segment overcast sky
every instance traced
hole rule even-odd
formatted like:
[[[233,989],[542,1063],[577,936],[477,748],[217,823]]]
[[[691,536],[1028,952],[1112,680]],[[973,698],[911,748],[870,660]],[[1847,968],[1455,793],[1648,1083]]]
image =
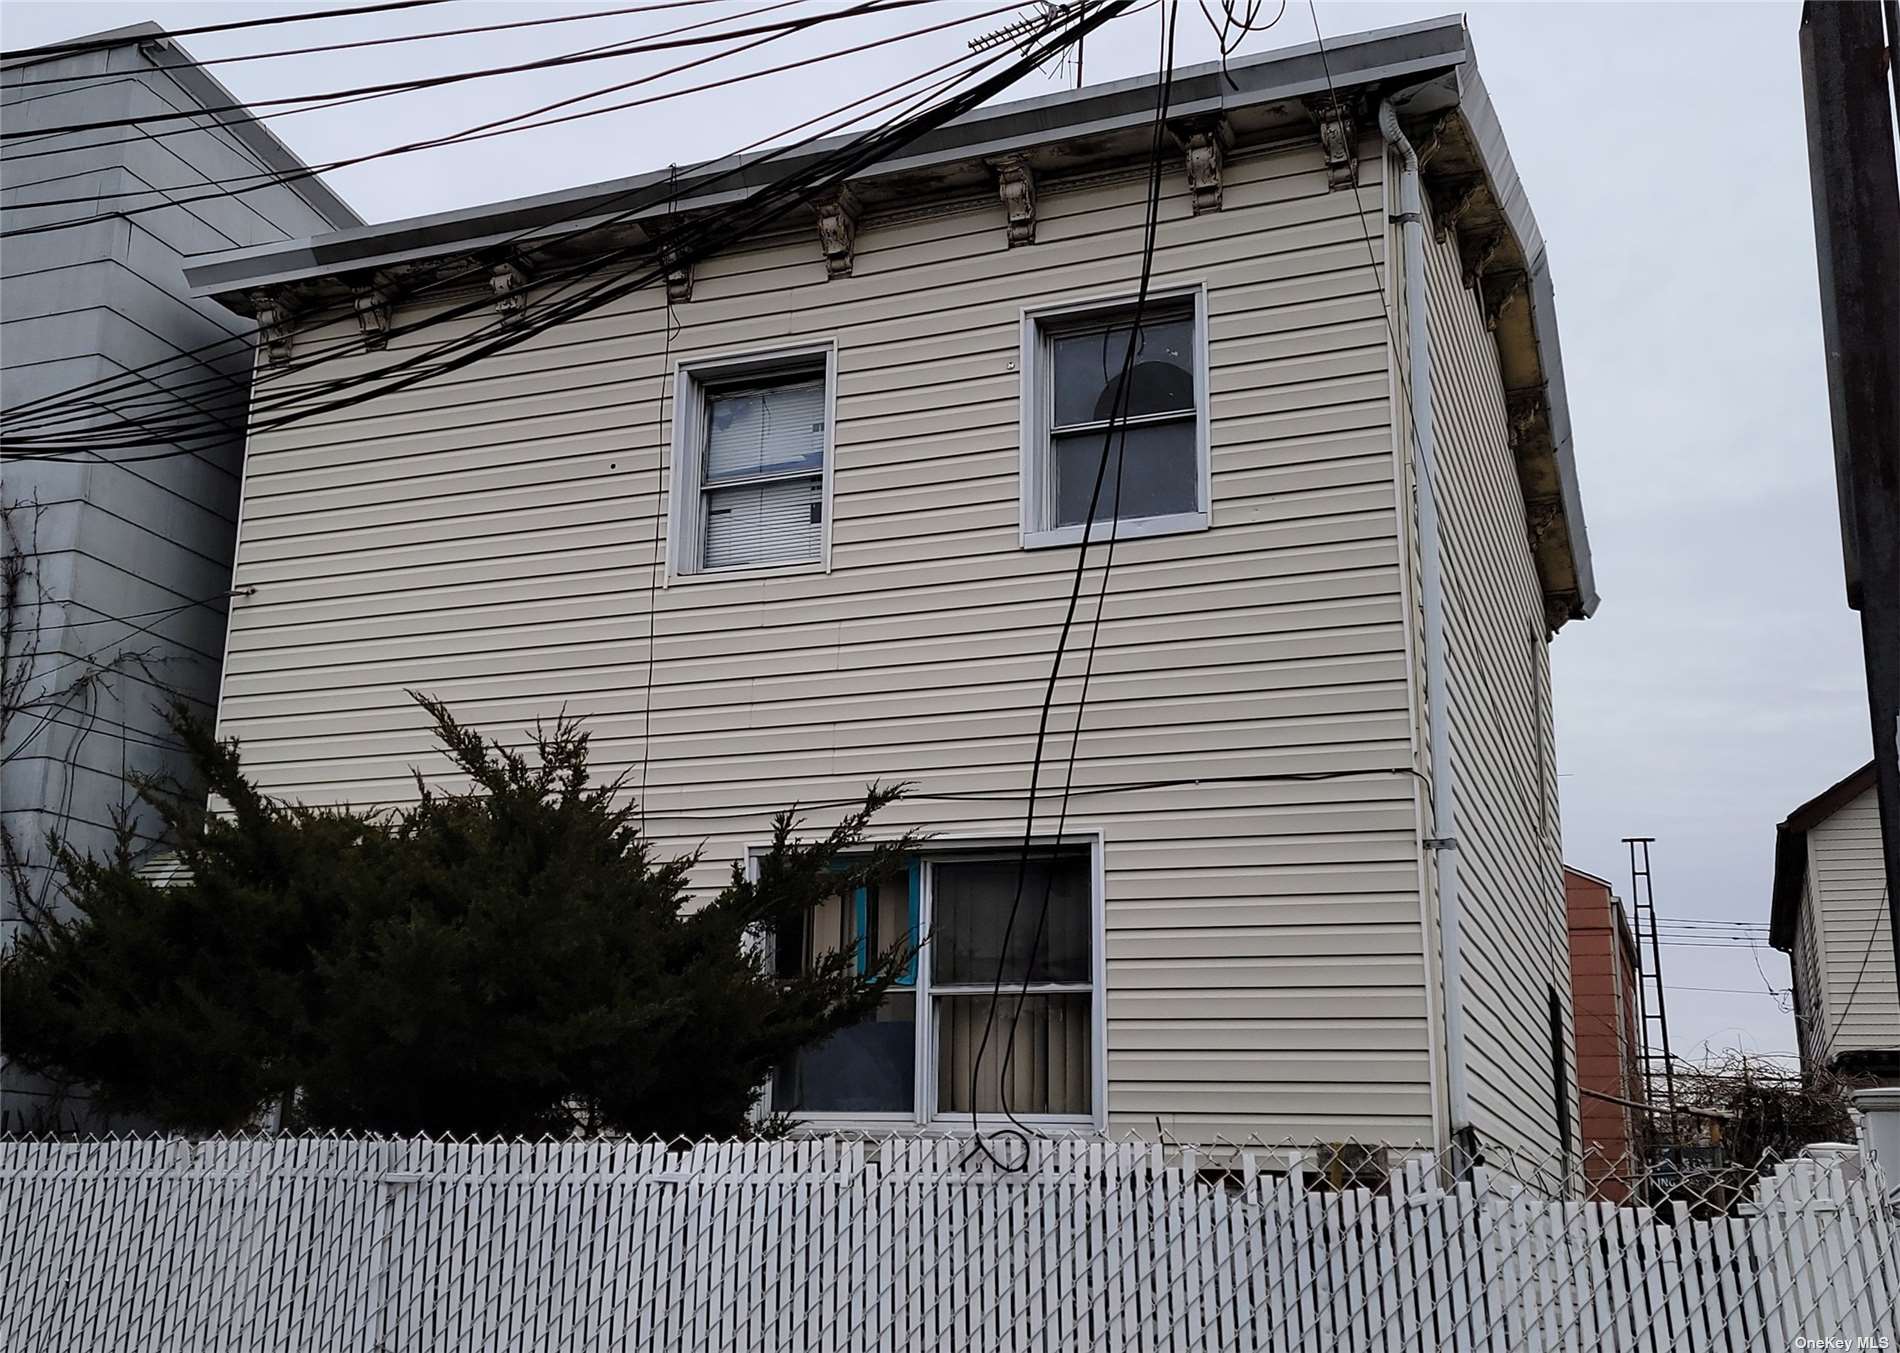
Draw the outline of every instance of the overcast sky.
[[[1580,477],[1602,608],[1595,619],[1566,626],[1553,648],[1566,859],[1629,890],[1624,835],[1653,835],[1658,907],[1665,916],[1766,921],[1775,822],[1871,755],[1857,625],[1843,599],[1797,53],[1798,5],[1476,5],[1467,12],[1480,64],[1551,252]],[[773,43],[720,65],[720,89],[660,104],[341,170],[328,180],[368,220],[379,221],[545,191],[713,156],[772,134],[959,53],[970,35],[1004,21],[989,3],[942,0]],[[765,3],[746,0],[437,41],[219,65],[214,72],[243,100],[254,101],[523,61],[637,37]],[[648,74],[700,54],[696,49],[491,79],[273,119],[276,132],[313,165],[445,133]],[[1773,950],[1672,948],[1665,954],[1675,1046],[1791,1051],[1787,963]],[[630,6],[630,0],[578,4],[462,3],[184,39],[199,59]],[[173,30],[294,9],[271,3],[0,3],[0,42],[10,49],[154,19]],[[1090,83],[1153,70],[1155,10],[1092,37],[1084,58]],[[1327,37],[1445,14],[1446,5],[1322,1],[1316,15]],[[1313,40],[1312,14],[1295,0],[1274,27],[1243,42],[1241,55]],[[1179,63],[1212,58],[1213,39],[1192,0],[1182,6]],[[818,64],[819,53],[958,19],[964,25]],[[697,83],[707,76],[685,73],[575,109]],[[1073,83],[1073,69],[1029,78],[1014,93],[1026,97]],[[799,68],[744,83],[732,76],[791,61]]]

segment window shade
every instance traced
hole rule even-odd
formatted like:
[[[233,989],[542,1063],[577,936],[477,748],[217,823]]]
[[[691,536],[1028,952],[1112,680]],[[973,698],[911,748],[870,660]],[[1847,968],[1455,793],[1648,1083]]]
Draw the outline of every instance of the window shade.
[[[704,500],[705,532],[702,567],[712,569],[818,559],[822,552],[822,476],[814,476],[708,489]]]
[[[824,453],[825,386],[820,379],[709,394],[707,402],[707,435],[703,471],[706,485],[744,478],[822,468]]]
[[[999,860],[940,863],[935,872],[935,907],[930,944],[933,983],[991,985],[996,979],[1000,957],[1004,982],[1088,982],[1091,978],[1090,934],[1090,859],[1085,853],[1031,862],[1022,872],[1021,900],[1013,927],[1008,920],[1017,895],[1019,861]],[[1007,955],[1001,953],[1006,927],[1009,933]]]
[[[991,1005],[991,994],[939,997],[938,1108],[942,1113],[999,1112],[1004,1108],[999,1081],[1008,1052],[1008,1109],[1018,1113],[1079,1115],[1091,1112],[1091,1015],[1089,994],[1041,994],[1026,996],[1012,1036],[1011,1021],[1018,993],[1006,987],[998,1000],[994,1024],[979,1067],[974,1065]]]

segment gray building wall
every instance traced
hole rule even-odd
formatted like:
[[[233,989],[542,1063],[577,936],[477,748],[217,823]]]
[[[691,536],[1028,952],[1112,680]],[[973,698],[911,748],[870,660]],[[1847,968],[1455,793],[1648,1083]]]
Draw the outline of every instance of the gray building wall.
[[[125,215],[38,233],[9,235],[0,250],[0,398],[9,437],[113,425],[106,415],[36,429],[19,422],[36,402],[110,379],[103,401],[171,422],[180,412],[218,436],[169,444],[122,423],[129,446],[46,461],[7,456],[0,502],[23,575],[7,610],[5,729],[0,735],[0,817],[17,864],[0,879],[0,915],[10,932],[26,910],[60,905],[45,838],[50,830],[84,853],[111,850],[115,813],[129,808],[140,848],[149,850],[152,825],[125,788],[124,774],[185,771],[161,710],[176,696],[208,715],[215,705],[224,643],[251,361],[248,324],[214,303],[189,298],[181,270],[190,256],[354,226],[360,218],[312,177],[285,187],[269,176],[301,171],[301,163],[261,125],[229,114],[11,141],[0,169],[0,225],[10,232],[124,211]],[[9,68],[0,81],[0,118],[10,133],[238,102],[153,24],[100,36],[123,39],[107,48]],[[43,1089],[10,1074],[0,1086],[0,1128],[31,1125],[49,1112]]]

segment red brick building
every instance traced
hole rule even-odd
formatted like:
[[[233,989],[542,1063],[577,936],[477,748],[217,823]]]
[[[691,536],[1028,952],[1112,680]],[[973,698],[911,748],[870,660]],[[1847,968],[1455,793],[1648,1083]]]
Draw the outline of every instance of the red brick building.
[[[1619,899],[1607,881],[1567,866],[1564,872],[1575,1025],[1576,1061],[1581,1104],[1581,1134],[1587,1175],[1597,1184],[1599,1196],[1614,1199],[1619,1185],[1604,1176],[1615,1173],[1614,1163],[1638,1149],[1641,1112],[1629,1104],[1643,1100],[1636,944]]]

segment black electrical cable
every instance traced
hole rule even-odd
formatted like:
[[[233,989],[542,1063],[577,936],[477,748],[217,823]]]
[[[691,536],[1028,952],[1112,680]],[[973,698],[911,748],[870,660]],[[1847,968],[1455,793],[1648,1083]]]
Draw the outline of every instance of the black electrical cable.
[[[680,228],[669,242],[669,261],[624,279],[611,279],[563,302],[537,301],[535,317],[510,324],[499,318],[466,335],[363,376],[353,376],[316,389],[325,391],[389,380],[372,393],[310,405],[311,391],[297,391],[301,408],[253,425],[253,431],[265,431],[401,390],[511,348],[576,315],[586,314],[654,282],[663,272],[743,239],[793,205],[808,203],[819,194],[994,95],[1075,40],[1075,35],[1118,18],[1133,0],[1109,5],[1075,25],[1071,35],[1042,39],[1013,65],[936,106],[832,150],[805,168],[719,213]],[[799,147],[795,142],[734,166],[695,186],[747,171]],[[642,246],[626,245],[588,265],[582,274],[599,274]],[[130,464],[143,458],[134,456],[113,464]],[[453,350],[463,350],[451,359],[440,359]]]
[[[730,2],[726,0],[657,0],[659,2],[543,18],[416,33],[220,57],[192,58],[164,64],[159,70],[195,69],[290,57],[337,52],[431,40],[627,16],[669,9]],[[13,90],[119,78],[126,72],[90,72],[6,82],[4,87],[9,93]],[[27,68],[16,66],[4,68],[8,71]],[[164,40],[179,35],[167,32]]]
[[[797,69],[895,42],[965,24],[1002,11],[992,10],[886,38],[694,86],[555,117],[542,114],[652,82],[749,51],[803,29],[774,30],[752,42],[656,72],[442,136],[316,166],[227,191],[213,191],[75,219],[0,230],[0,239],[81,227],[205,201],[218,201],[283,186],[325,172],[415,151],[459,145],[631,109]],[[898,5],[929,3],[933,0],[866,0],[850,9],[813,17],[813,23],[882,12]],[[806,0],[777,0],[742,17],[768,12]],[[9,208],[56,205],[55,202],[9,204]],[[706,26],[704,21],[668,32],[684,32]],[[62,204],[86,203],[92,198],[66,199]],[[128,192],[124,196],[148,196],[153,190]]]
[[[382,0],[378,3],[205,25],[168,31],[164,37],[174,38],[229,31],[432,6],[448,0]],[[0,50],[0,61],[20,60],[25,64],[6,68],[18,70],[41,61],[106,50],[125,45],[127,39],[121,37],[88,39],[26,48]]]
[[[194,360],[204,367],[203,355],[217,349],[242,343],[248,346],[254,336],[249,332],[217,340],[187,352],[156,360],[141,367],[65,391],[56,392],[21,405],[10,411],[7,422],[11,428],[31,428],[97,416],[96,406],[100,399],[118,389],[135,388],[140,382],[153,383],[153,374],[182,360]],[[700,168],[719,163],[720,159],[743,155],[768,141],[805,129],[815,123],[847,111],[884,94],[970,59],[967,53],[922,74],[906,78],[871,95],[864,96],[826,114],[821,114],[754,142],[729,155],[704,163]],[[986,16],[964,16],[950,24],[940,24],[871,41],[841,53],[827,54],[796,64],[803,65],[841,55],[896,43]],[[641,191],[637,188],[603,203],[590,203],[554,223],[544,223],[496,244],[496,249],[501,250],[529,234],[545,232],[549,224],[558,224],[596,212]],[[335,357],[360,350],[360,339],[353,336],[331,344]],[[294,363],[288,370],[271,374],[268,378],[279,379],[296,374],[325,358]],[[590,221],[586,228],[590,229],[635,215],[651,203],[641,202],[617,218],[609,218],[607,222]],[[140,399],[173,398],[179,386],[140,395]],[[438,279],[421,290],[427,290],[456,280],[462,274],[451,274],[448,278]],[[438,321],[457,317],[466,310],[480,307],[465,307],[460,311],[434,317]],[[30,442],[31,438],[22,439],[16,432],[9,444],[16,446]],[[60,458],[65,452],[41,454],[37,458]],[[840,127],[847,126],[870,113],[862,113],[855,118],[847,119]],[[410,333],[424,325],[403,326],[399,332]],[[744,79],[773,72],[756,72],[736,78]],[[710,58],[703,58],[691,65],[704,64]],[[824,133],[820,133],[797,144],[804,144]],[[200,380],[194,384],[200,386],[208,382]],[[328,318],[327,314],[308,318]],[[888,104],[872,111],[882,111]],[[137,447],[145,443],[129,444]]]
[[[450,312],[445,312],[445,314],[434,315],[427,321],[423,321],[417,325],[410,325],[409,329],[413,331],[419,331],[440,321],[444,321],[453,315],[463,314],[472,310],[482,310],[491,303],[485,298],[480,299],[463,306],[459,306]],[[333,344],[333,352],[327,354],[322,357],[316,357],[307,365],[320,365],[335,355],[349,355],[354,352],[359,352],[359,339],[354,336],[350,336],[350,338],[342,338],[342,340],[336,340],[336,344]],[[163,450],[163,452],[155,452],[146,456],[128,456],[119,460],[113,460],[107,464],[134,464],[143,460],[158,460],[179,454],[188,454],[191,448],[185,447],[182,447],[171,450]],[[928,70],[919,76],[911,76],[890,87],[897,87],[908,86],[908,84],[913,84],[938,72],[944,68],[967,61],[967,55],[960,57],[949,63],[943,63],[939,67]],[[358,384],[363,380],[373,380],[386,373],[386,371],[371,372],[362,378],[351,378],[345,382],[332,382],[327,386],[318,386],[313,390],[335,390],[347,384]],[[312,390],[301,390],[281,401],[275,405],[267,401],[265,406],[269,409],[275,409],[281,405],[293,405],[301,399],[307,399],[312,396]],[[869,99],[873,99],[879,96],[874,93],[874,95],[868,95],[850,103],[839,110],[834,110],[834,114],[821,114],[821,119],[824,116],[835,116],[840,112],[845,112]],[[577,274],[592,274],[601,270],[594,264],[584,264],[586,265],[571,271]],[[31,452],[40,458],[65,458],[66,452]],[[488,325],[488,329],[466,336],[462,342],[466,342],[475,338],[480,338],[490,329],[494,329],[495,325]],[[849,125],[849,122],[853,122],[869,114],[858,114],[853,118],[846,119],[844,125]],[[803,124],[799,124],[794,129],[816,122],[820,118],[810,118]],[[943,84],[952,84],[961,78],[965,78],[965,74],[959,74],[959,76],[953,76],[951,81]],[[143,447],[149,443],[126,443],[132,448]],[[433,355],[433,353],[441,353],[446,348],[438,348],[432,352],[425,355]],[[764,162],[764,157],[759,160],[751,160],[750,165]],[[206,435],[211,435],[211,433],[200,433],[199,440]],[[637,211],[642,208],[643,202],[642,205],[637,205],[633,211]],[[97,454],[97,445],[90,450],[93,450],[93,454]],[[873,112],[882,112],[883,105]],[[936,89],[932,89],[926,93],[935,93]],[[739,165],[739,167],[747,167],[747,165]],[[785,135],[785,133],[779,133],[779,135]],[[900,100],[892,103],[899,103]]]
[[[653,281],[663,268],[597,286],[593,291],[554,306],[538,301],[536,322],[510,325],[498,319],[467,335],[373,372],[302,391],[279,401],[262,401],[265,410],[305,404],[278,418],[254,424],[252,431],[266,430],[361,401],[361,396],[310,407],[306,402],[313,397],[386,378],[407,368],[413,373],[376,391],[374,395],[392,393],[514,345],[575,314],[585,313]],[[818,189],[781,181],[735,205],[738,219],[728,224],[723,213],[683,229],[668,245],[675,263],[742,238],[784,207],[808,200]],[[802,172],[805,178],[824,178],[841,164],[840,173],[850,173],[890,154],[887,142],[900,145],[967,109],[1020,76],[1007,72],[925,114],[922,127],[886,128],[837,149]],[[643,246],[627,245],[573,271],[583,276],[598,274]],[[697,187],[750,169],[802,145],[795,142],[721,172]],[[490,304],[483,298],[415,325],[393,328],[392,337]],[[412,369],[461,347],[470,349],[454,359],[417,372]],[[145,457],[127,457],[112,463],[129,463],[181,453],[175,449]],[[1097,23],[1118,17],[1126,5],[1105,7]],[[505,331],[484,344],[497,329]],[[1038,49],[1048,56],[1049,43]]]
[[[975,1145],[998,1167],[1011,1170],[1027,1168],[1027,1159],[1015,1163],[998,1158],[983,1141],[978,1105],[979,1076],[996,1021],[1008,959],[1009,942],[1021,909],[1034,840],[1035,806],[1048,730],[1068,636],[1078,610],[1097,507],[1118,430],[1125,442],[1127,410],[1143,315],[1147,304],[1157,234],[1162,154],[1173,74],[1172,48],[1176,29],[1177,0],[1172,0],[1164,13],[1152,148],[1138,290],[1120,375],[1087,510],[1069,594],[1041,704],[1030,768],[1024,827],[1014,893],[998,947],[998,960],[982,1035],[971,1066],[970,1117]],[[1043,929],[1055,872],[1052,859],[1046,875],[1043,903],[1012,1016],[1009,1043],[1013,1043]],[[1008,1049],[997,1082],[1004,1115],[1020,1133],[1028,1131],[1009,1107],[1006,1076]],[[1108,537],[1110,550],[1101,585],[1101,605],[1105,606],[1117,524],[1111,518]],[[1070,779],[1084,711],[1079,699],[1070,758]],[[1119,513],[1120,466],[1118,460],[1116,509]],[[1091,667],[1096,639],[1090,636]],[[1066,823],[1067,787],[1062,812]]]
[[[1067,37],[1042,39],[1023,57],[1000,72],[929,109],[831,151],[811,165],[744,199],[730,210],[684,226],[667,240],[668,259],[624,279],[607,279],[589,292],[552,305],[538,301],[534,322],[501,323],[502,333],[447,360],[382,386],[374,395],[390,394],[514,346],[570,318],[586,314],[655,282],[673,267],[692,262],[746,238],[793,206],[806,205],[823,193],[835,190],[847,177],[885,159],[913,141],[983,102],[1073,43],[1078,35],[1120,16],[1133,0],[1121,0],[1078,22]],[[254,426],[253,431],[267,430],[358,402],[352,398],[304,408]],[[748,170],[796,147],[787,145],[713,177],[718,178]],[[593,272],[599,272],[643,246],[629,245],[605,255]],[[435,354],[434,349],[385,368],[377,377],[417,365]],[[441,346],[451,349],[481,335],[477,333]]]
[[[560,69],[593,62],[728,40],[774,30],[797,31],[827,21],[836,15],[815,15],[739,30],[664,41],[638,40],[608,49],[566,54],[507,65],[348,88],[320,94],[292,96],[219,106],[14,131],[0,130],[0,142],[26,137],[38,138],[128,127],[146,128],[154,124],[231,113],[250,118],[256,109],[295,105],[335,103],[368,95],[439,88],[469,81],[550,69]],[[930,0],[880,0],[880,8],[893,9],[934,2]]]
[[[757,41],[724,53],[717,53],[631,81],[580,94],[538,108],[473,125],[460,131],[312,166],[304,166],[294,172],[265,170],[192,184],[221,190],[189,198],[169,199],[156,207],[224,199],[286,185],[309,177],[396,154],[483,139],[491,129],[505,127],[578,102],[582,102],[688,69],[709,60],[721,60],[790,34],[775,31]],[[48,154],[67,154],[125,144],[133,144],[216,130],[195,125],[88,145],[0,156],[0,165]],[[67,198],[20,201],[4,204],[7,210],[87,204],[119,198],[148,197],[162,189],[145,188]],[[736,19],[747,19],[803,3],[811,0],[775,0],[771,3],[737,14],[691,23],[646,36],[649,41],[692,31]],[[224,126],[263,123],[308,112],[327,111],[389,96],[383,93],[332,103],[292,109],[241,119]],[[116,211],[85,219],[74,224],[87,224],[139,214]],[[99,173],[115,166],[104,164],[59,177],[63,179]],[[552,119],[529,127],[513,127],[510,131],[529,130],[571,119]],[[859,7],[838,13],[851,16],[861,12],[876,12],[876,7]],[[59,180],[49,179],[13,186],[26,187]],[[617,109],[592,110],[586,117]],[[605,47],[582,49],[588,52],[605,51]]]
[[[186,125],[160,131],[149,131],[140,126],[138,135],[88,143],[80,146],[61,145],[38,150],[16,150],[0,155],[0,166],[50,155],[66,155],[113,146],[156,141],[250,123],[264,123],[309,112],[328,111],[413,91],[405,87],[328,102],[314,102],[304,106],[263,113],[246,112],[244,116],[219,121],[217,126]],[[462,131],[310,166],[287,176],[275,173],[240,175],[216,182],[234,184],[261,177],[271,179],[264,186],[269,187],[409,151],[458,142],[463,139],[483,139],[470,133],[537,116],[544,108],[482,123]],[[626,39],[576,50],[561,55],[569,60],[600,55],[617,56],[625,53],[617,50],[636,40],[651,44],[659,40],[725,23],[752,18],[812,0],[778,0],[734,15],[722,15],[662,30],[639,39]],[[853,6],[847,9],[806,16],[812,26],[884,7],[886,0],[877,0],[874,4]],[[625,86],[608,86],[601,90],[549,106],[556,107],[604,94]],[[789,29],[780,31],[775,29],[763,41],[803,30]],[[734,34],[722,34],[704,41],[716,41]],[[924,3],[928,0],[906,0],[906,3]],[[227,195],[257,190],[246,188]]]

